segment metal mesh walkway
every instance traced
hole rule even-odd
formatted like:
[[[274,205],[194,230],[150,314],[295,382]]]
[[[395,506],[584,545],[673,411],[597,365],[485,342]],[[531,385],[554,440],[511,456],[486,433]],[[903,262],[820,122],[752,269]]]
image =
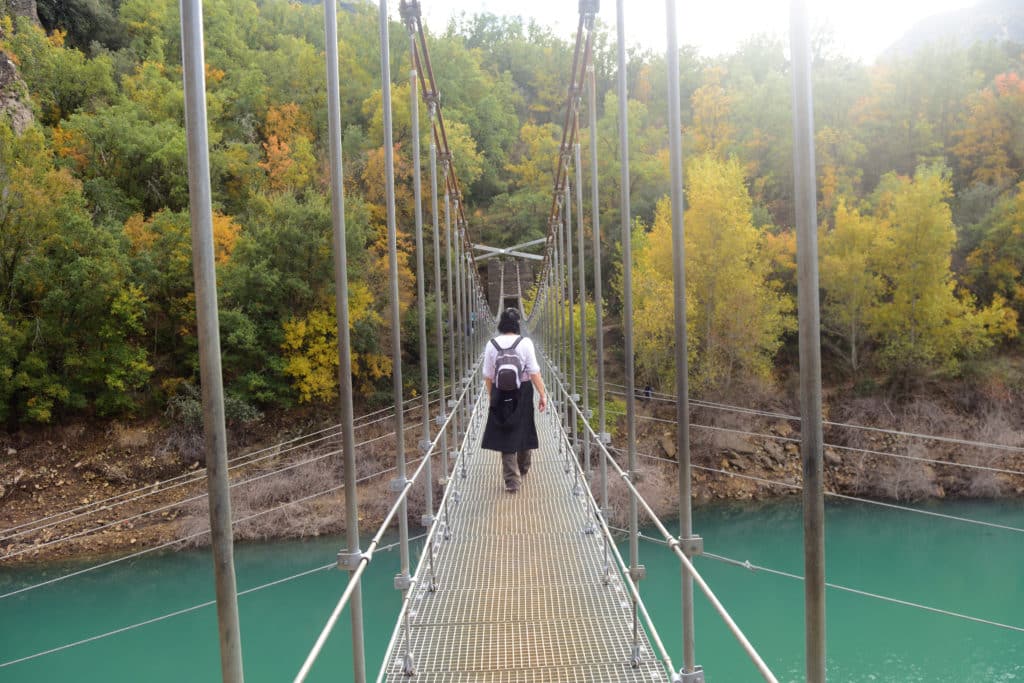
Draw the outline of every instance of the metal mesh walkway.
[[[632,609],[628,593],[616,571],[611,571],[606,584],[602,536],[583,532],[588,520],[582,497],[573,496],[573,475],[564,473],[564,456],[559,457],[556,430],[548,415],[537,415],[542,448],[534,454],[533,465],[517,495],[504,492],[498,453],[473,447],[467,455],[466,478],[452,480],[461,495],[450,519],[451,539],[438,539],[435,550],[436,591],[430,592],[426,569],[422,569],[410,603],[408,636],[415,667],[415,681],[455,683],[508,683],[586,681],[668,681],[645,636],[641,634],[640,666],[632,669]],[[404,639],[400,633],[385,668],[385,681],[396,682],[411,680],[403,675]]]

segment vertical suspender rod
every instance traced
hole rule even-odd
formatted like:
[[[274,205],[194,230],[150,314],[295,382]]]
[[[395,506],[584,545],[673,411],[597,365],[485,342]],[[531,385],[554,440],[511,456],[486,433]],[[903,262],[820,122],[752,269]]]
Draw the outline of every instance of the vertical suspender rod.
[[[676,391],[678,398],[676,407],[678,458],[678,481],[680,537],[691,542],[684,544],[688,556],[692,556],[695,547],[693,543],[689,427],[688,374],[684,220],[683,177],[679,80],[679,53],[677,39],[676,0],[666,0],[668,87],[668,121],[670,152],[674,294]],[[681,574],[683,657],[683,674],[694,674],[699,672],[695,662],[694,611],[693,579],[683,567]]]
[[[334,252],[333,257],[339,361],[339,406],[342,432],[343,470],[346,511],[345,522],[347,548],[340,556],[341,564],[353,572],[361,555],[360,544],[356,474],[349,315],[349,293],[347,281],[347,250],[342,159],[342,147],[338,53],[337,13],[335,0],[324,0],[326,63],[327,74],[331,204]],[[356,586],[350,604],[352,644],[353,682],[362,683],[366,681],[364,632],[361,586]]]
[[[191,227],[203,411],[204,441],[209,499],[210,530],[213,553],[222,678],[225,683],[243,683],[243,670],[233,551],[230,498],[227,470],[226,432],[214,258],[204,58],[201,0],[181,0],[181,22]]]
[[[801,454],[803,466],[803,517],[804,527],[806,680],[810,683],[824,683],[826,675],[825,630],[825,584],[823,453],[819,291],[817,233],[817,200],[815,178],[814,128],[812,98],[810,40],[806,3],[802,0],[793,0],[791,7],[791,46],[793,85],[794,172],[797,229],[799,353],[801,410]]]

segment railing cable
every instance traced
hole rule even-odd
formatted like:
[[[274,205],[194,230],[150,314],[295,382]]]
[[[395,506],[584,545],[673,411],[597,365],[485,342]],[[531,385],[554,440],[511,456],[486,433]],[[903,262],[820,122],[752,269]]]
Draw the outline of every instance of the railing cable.
[[[57,647],[5,662],[0,663],[0,668],[11,666],[93,642],[199,610],[216,604],[216,599],[205,602],[149,619]],[[236,593],[236,598],[253,593],[332,568],[335,564],[331,563],[256,586]]]
[[[599,443],[600,454],[613,468],[629,491],[631,500],[642,508],[682,564],[686,572],[690,575],[700,588],[765,680],[777,683],[777,679],[693,565],[692,561],[683,550],[681,540],[671,534],[654,511],[636,488],[629,474],[621,468],[605,445]],[[581,416],[580,407],[570,399],[570,403],[578,420]],[[630,534],[631,543],[635,541],[638,530],[631,524]],[[597,436],[589,422],[583,419],[584,427],[591,432],[592,437]],[[553,376],[553,382],[560,382],[559,377]]]

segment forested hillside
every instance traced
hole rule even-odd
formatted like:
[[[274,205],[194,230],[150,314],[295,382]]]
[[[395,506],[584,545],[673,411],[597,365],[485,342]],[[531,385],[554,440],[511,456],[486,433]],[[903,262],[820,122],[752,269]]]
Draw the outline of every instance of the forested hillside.
[[[9,427],[79,415],[113,416],[167,413],[184,420],[194,408],[198,366],[192,286],[178,9],[174,0],[39,0],[40,25],[7,14],[0,25],[0,47],[17,73],[4,84],[0,145],[0,417]],[[903,387],[923,379],[956,378],[972,367],[974,382],[1010,380],[975,370],[991,359],[1017,353],[1024,289],[1024,47],[993,42],[964,48],[932,47],[869,68],[833,54],[821,40],[814,60],[826,371],[834,380]],[[283,0],[205,0],[206,66],[222,346],[231,421],[254,420],[261,411],[335,398],[335,375],[322,8]],[[790,89],[785,45],[758,37],[727,57],[708,59],[686,49],[682,54],[688,279],[694,390],[705,392],[775,379],[795,354],[795,243],[793,231]],[[544,235],[572,46],[543,27],[484,14],[432,29],[430,46],[458,174],[464,183],[474,239],[491,244],[514,243]],[[388,334],[381,100],[375,5],[353,0],[340,12],[341,83],[354,382],[367,401],[387,393],[392,360],[379,341]],[[636,225],[638,368],[645,382],[667,381],[672,348],[668,211],[669,174],[664,55],[630,53],[631,186]],[[397,22],[391,30],[402,307],[414,303],[410,137],[428,130],[410,131],[407,37]],[[619,177],[612,38],[606,30],[597,44],[598,138],[606,266],[614,316]],[[406,315],[406,362],[416,363],[415,323]],[[34,116],[15,115],[20,101]]]
[[[886,51],[891,55],[908,55],[924,45],[937,42],[968,47],[974,43],[995,40],[1024,42],[1024,6],[1016,0],[978,0],[973,6],[945,12],[922,19]]]

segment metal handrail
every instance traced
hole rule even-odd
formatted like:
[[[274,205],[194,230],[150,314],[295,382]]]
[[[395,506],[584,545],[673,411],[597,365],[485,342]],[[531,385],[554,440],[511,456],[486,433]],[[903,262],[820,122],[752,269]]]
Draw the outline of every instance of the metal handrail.
[[[667,671],[674,681],[678,680],[674,665],[662,641],[655,625],[643,601],[636,583],[629,574],[629,569],[611,534],[611,529],[590,489],[586,486],[587,502],[586,507],[590,508],[590,512],[600,521],[600,526],[606,545],[618,562],[622,579],[627,586],[647,626],[648,635],[652,638]],[[559,437],[561,442],[571,450],[571,442],[569,434],[563,429],[559,429]],[[577,458],[573,458],[575,469],[575,476],[580,476],[586,482],[586,476]],[[562,381],[556,377],[556,382]],[[549,360],[544,357],[545,363]]]
[[[778,683],[778,680],[726,610],[681,548],[680,540],[672,535],[633,484],[628,473],[621,468],[585,417],[579,405],[568,394],[566,400],[573,410],[577,419],[581,420],[590,437],[594,439],[605,460],[610,463],[631,493],[632,498],[641,505],[665,540],[668,546],[679,559],[685,569],[706,596],[765,680],[771,683]],[[564,392],[564,386],[557,373],[550,373],[554,381]]]
[[[389,661],[393,653],[401,628],[397,627],[393,632],[387,648],[381,661],[385,663]],[[412,596],[412,590],[408,590],[404,598],[397,619],[397,623],[401,623],[407,614]],[[455,463],[456,469],[459,462],[465,459],[467,451],[468,442],[472,431],[467,427],[459,453]],[[424,547],[429,549],[433,541],[436,530],[440,527],[436,520],[432,523],[425,540]],[[454,477],[446,488],[441,503],[441,509],[447,509],[446,504],[454,487],[450,484],[463,479],[459,477]],[[412,586],[418,585],[424,565],[422,558],[412,579]],[[477,398],[472,415],[476,417],[485,394],[481,393]],[[386,671],[386,666],[382,665],[377,678],[378,683],[382,681]],[[450,515],[446,512],[444,516],[446,529]]]
[[[376,549],[420,475],[438,447],[442,434],[447,430],[455,414],[454,409],[441,426],[411,478],[406,479],[402,489],[366,550],[361,554],[358,565],[352,573],[346,588],[327,621],[318,638],[295,678],[293,683],[300,683],[305,680],[340,616],[360,582],[366,568],[372,560]],[[466,382],[454,408],[458,408],[465,400],[472,386],[470,382]],[[482,362],[481,355],[467,377],[475,376]],[[436,526],[436,520],[431,526]]]

